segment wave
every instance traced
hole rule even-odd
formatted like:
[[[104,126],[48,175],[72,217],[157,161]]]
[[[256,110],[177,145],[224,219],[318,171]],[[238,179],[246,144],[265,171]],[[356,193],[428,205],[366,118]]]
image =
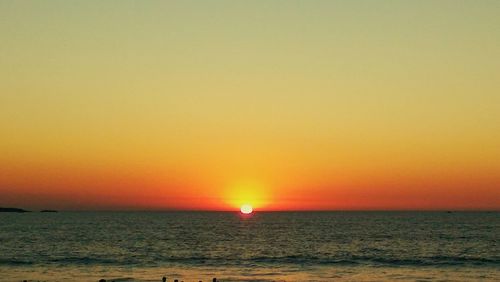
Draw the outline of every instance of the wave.
[[[347,266],[401,266],[498,266],[500,263],[500,258],[454,257],[456,256],[436,256],[411,258],[378,257],[364,256],[324,257],[299,255],[277,256],[279,257],[267,256],[262,256],[246,258],[233,258],[211,257],[200,256],[194,257],[162,257],[157,255],[153,257],[142,258],[125,256],[112,258],[76,257],[57,258],[35,261],[15,259],[0,259],[0,265],[21,266],[54,264],[59,265],[89,265],[128,266],[132,265],[139,266],[164,266],[170,264],[192,266],[218,266],[247,267],[263,265],[291,265],[324,266],[330,265]]]
[[[440,256],[424,257],[412,259],[404,258],[378,257],[371,257],[355,256],[348,258],[322,257],[294,256],[284,256],[282,257],[259,257],[251,259],[250,261],[261,263],[272,263],[299,264],[322,265],[362,265],[385,266],[463,266],[468,265],[472,266],[497,265],[500,263],[500,259],[480,258],[454,257],[446,256]]]
[[[25,260],[11,259],[4,259],[0,258],[0,267],[1,265],[14,266],[33,265],[35,263],[32,261]]]
[[[66,258],[61,258],[51,259],[47,261],[50,263],[75,264],[80,265],[111,265],[119,263],[126,264],[130,264],[130,262],[126,263],[122,260],[107,258],[103,258],[81,257],[68,257]]]
[[[432,256],[428,257],[423,257],[411,259],[405,258],[386,258],[378,257],[374,258],[370,257],[360,257],[356,258],[356,261],[363,263],[385,266],[479,266],[498,265],[500,261],[499,259],[482,258],[464,257],[440,256]]]

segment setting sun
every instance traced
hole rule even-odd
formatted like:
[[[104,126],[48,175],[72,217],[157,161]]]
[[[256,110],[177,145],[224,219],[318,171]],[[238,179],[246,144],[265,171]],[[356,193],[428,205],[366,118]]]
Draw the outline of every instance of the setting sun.
[[[246,214],[250,214],[254,211],[253,210],[252,206],[248,204],[243,204],[245,205],[242,205],[240,209],[241,213]]]

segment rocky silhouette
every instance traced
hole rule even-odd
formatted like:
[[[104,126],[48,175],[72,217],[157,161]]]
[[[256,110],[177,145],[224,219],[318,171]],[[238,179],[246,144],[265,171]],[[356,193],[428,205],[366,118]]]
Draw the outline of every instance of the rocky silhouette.
[[[10,212],[21,213],[30,212],[28,211],[23,209],[17,208],[4,208],[0,207],[0,212]]]

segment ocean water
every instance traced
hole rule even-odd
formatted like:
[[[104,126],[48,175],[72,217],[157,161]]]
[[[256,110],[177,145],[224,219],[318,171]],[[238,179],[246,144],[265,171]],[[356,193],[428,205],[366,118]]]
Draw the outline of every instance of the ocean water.
[[[256,212],[251,217],[229,212],[80,212],[36,213],[0,213],[0,281],[97,281],[102,278],[112,281],[160,281],[164,275],[170,281],[177,279],[187,281],[208,281],[215,277],[222,281],[480,281],[500,281],[500,212]]]

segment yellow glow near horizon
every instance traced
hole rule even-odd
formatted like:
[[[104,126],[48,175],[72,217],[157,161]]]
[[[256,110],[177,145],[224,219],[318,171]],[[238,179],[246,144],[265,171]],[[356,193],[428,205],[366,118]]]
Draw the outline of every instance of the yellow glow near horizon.
[[[262,184],[254,181],[247,181],[228,186],[227,193],[226,201],[231,207],[238,208],[245,206],[255,207],[262,208],[266,206],[270,202],[269,195],[269,188]]]

